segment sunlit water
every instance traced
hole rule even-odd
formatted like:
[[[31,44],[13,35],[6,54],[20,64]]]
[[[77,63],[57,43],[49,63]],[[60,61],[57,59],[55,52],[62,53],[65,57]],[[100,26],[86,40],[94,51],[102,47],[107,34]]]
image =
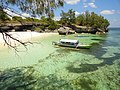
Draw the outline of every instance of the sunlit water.
[[[5,47],[1,47],[0,50],[0,71],[1,69],[0,76],[0,90],[6,90],[4,89],[11,90],[17,90],[15,89],[24,90],[76,90],[120,90],[120,69],[119,71],[120,65],[120,29],[110,29],[110,31],[105,35],[80,34],[64,36],[54,35],[53,36],[38,38],[40,37],[34,38],[33,43],[32,45],[27,46],[27,49],[23,48],[25,47],[20,46],[18,50],[22,52],[16,52],[12,49],[10,49]],[[82,49],[78,50],[67,48],[57,48],[52,45],[52,41],[57,41],[62,38],[76,39],[78,40],[82,43],[87,44],[91,44],[93,45],[91,49]]]

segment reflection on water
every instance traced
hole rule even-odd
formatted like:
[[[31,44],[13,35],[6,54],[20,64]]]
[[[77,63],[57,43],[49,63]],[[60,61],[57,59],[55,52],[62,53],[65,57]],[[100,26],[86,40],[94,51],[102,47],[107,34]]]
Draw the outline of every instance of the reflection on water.
[[[11,62],[11,65],[8,70],[7,66],[6,68],[2,67],[6,64],[7,60],[12,60],[9,58],[2,58],[3,60],[3,66],[1,62],[0,79],[0,90],[18,90],[16,89],[23,90],[74,90],[119,90],[120,88],[120,69],[119,71],[120,65],[120,35],[120,31],[115,29],[113,29],[106,35],[82,35],[78,35],[81,37],[75,37],[74,35],[62,36],[53,36],[46,38],[38,39],[40,38],[38,38],[34,40],[40,41],[43,45],[44,46],[38,45],[36,45],[33,47],[30,46],[26,56],[24,52],[20,54],[21,58],[21,61],[24,60],[25,64],[19,64],[16,66],[12,66],[13,62]],[[66,38],[77,39],[86,44],[91,44],[93,45],[91,49],[84,49],[76,50],[65,48],[56,48],[52,46],[51,42],[59,40],[61,38]],[[14,58],[13,58],[14,54],[11,54],[12,51],[9,52],[11,58],[14,59],[13,61],[18,61]]]

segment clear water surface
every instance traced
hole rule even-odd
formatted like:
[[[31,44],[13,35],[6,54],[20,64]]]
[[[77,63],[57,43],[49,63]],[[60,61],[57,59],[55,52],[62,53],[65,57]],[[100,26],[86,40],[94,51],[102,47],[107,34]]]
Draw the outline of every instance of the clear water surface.
[[[119,71],[120,65],[120,28],[111,28],[109,32],[105,35],[80,34],[64,36],[54,35],[52,36],[39,38],[39,37],[33,39],[33,44],[28,46],[27,47],[27,51],[24,47],[20,46],[18,50],[21,51],[16,54],[14,50],[5,47],[1,47],[0,50],[0,90],[53,90],[120,90],[120,69]],[[86,49],[82,49],[78,50],[67,48],[57,48],[52,45],[52,41],[57,41],[62,38],[76,39],[78,40],[82,43],[87,44],[92,44],[92,48],[88,50]]]

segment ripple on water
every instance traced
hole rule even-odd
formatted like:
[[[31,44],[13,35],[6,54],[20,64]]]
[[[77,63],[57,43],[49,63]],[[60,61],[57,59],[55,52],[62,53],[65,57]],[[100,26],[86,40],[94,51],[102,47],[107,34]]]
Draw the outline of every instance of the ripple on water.
[[[82,49],[78,51],[74,50],[57,48],[54,48],[51,44],[52,41],[56,41],[60,39],[61,38],[71,38],[74,36],[57,36],[57,38],[51,37],[42,39],[42,44],[44,44],[44,47],[40,47],[35,49],[30,47],[31,51],[31,56],[41,55],[43,56],[36,57],[38,58],[38,62],[32,65],[28,66],[19,66],[15,68],[7,69],[3,70],[5,71],[0,71],[0,90],[8,90],[12,89],[13,90],[17,89],[36,90],[87,90],[119,90],[120,86],[120,57],[120,49],[118,45],[120,45],[120,43],[115,41],[119,41],[117,40],[116,39],[113,43],[114,37],[110,38],[111,36],[106,36],[104,37],[105,39],[102,38],[102,36],[95,35],[85,36],[86,37],[82,36],[80,38],[76,37],[72,38],[74,39],[78,38],[77,39],[81,41],[82,43],[89,44],[94,43],[93,46],[90,50],[86,50]],[[31,58],[33,59],[29,59],[29,62],[30,61],[35,58]],[[48,54],[44,56],[45,53],[46,54],[46,53]],[[37,46],[36,44],[37,48],[39,45]]]

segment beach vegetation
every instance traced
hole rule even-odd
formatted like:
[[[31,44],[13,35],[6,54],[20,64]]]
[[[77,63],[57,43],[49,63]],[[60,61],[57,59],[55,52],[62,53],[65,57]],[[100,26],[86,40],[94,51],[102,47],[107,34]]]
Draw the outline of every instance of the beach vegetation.
[[[33,26],[33,28],[32,29],[39,32],[40,30],[40,32],[43,31],[47,30],[47,29],[51,31],[55,31],[54,30],[59,28],[60,27],[58,23],[52,19],[50,18],[48,18],[44,16],[42,16],[40,20],[38,19],[33,21],[33,22],[37,22],[41,25],[37,26]]]
[[[75,16],[75,11],[71,9],[69,9],[68,12],[66,12],[62,11],[60,15],[61,15],[60,23],[65,26],[69,26],[74,24],[75,25],[84,26],[94,28],[98,28],[102,30],[106,29],[110,24],[109,21],[102,16],[100,15],[98,15],[93,12],[90,13],[89,11],[85,11],[85,12],[77,16]]]
[[[0,21],[2,22],[6,21],[10,21],[10,19],[5,13],[1,7],[0,5]]]
[[[0,13],[4,13],[3,15],[5,16],[1,16],[1,17],[5,17],[6,15],[11,16],[9,13],[5,12],[4,12],[4,8],[5,9],[9,11],[11,11],[11,12],[16,14],[16,13],[21,16],[22,15],[18,12],[16,12],[16,10],[12,8],[11,7],[11,6],[15,6],[15,7],[23,12],[27,13],[32,17],[34,18],[38,16],[44,15],[48,17],[49,18],[53,18],[54,16],[54,11],[55,9],[63,6],[64,4],[64,0],[0,0]],[[2,33],[3,37],[7,37],[12,39],[16,41],[24,46],[26,46],[26,41],[25,43],[15,38],[8,34],[3,30],[2,31],[0,27],[0,33]],[[6,42],[7,45],[13,48],[17,48],[16,47],[11,45],[12,44],[8,42],[10,41]],[[51,27],[49,24],[49,28],[51,28]],[[6,39],[3,40],[7,41]],[[1,19],[3,20],[5,18]],[[36,21],[36,19],[33,20]],[[53,30],[53,27],[52,28]]]
[[[41,32],[45,30],[45,27],[43,26],[38,26],[40,27],[33,26],[32,29],[37,32]]]
[[[54,30],[59,28],[59,26],[56,21],[55,21],[51,19],[47,20],[49,21],[49,24],[48,29],[50,30]]]
[[[24,20],[28,22],[33,22],[33,18],[28,17],[25,19]]]
[[[45,31],[45,28],[47,28],[43,25],[39,26],[40,29],[39,30]]]
[[[110,25],[109,21],[102,16],[100,15],[98,15],[93,12],[89,13],[91,12],[87,11],[85,13],[81,14],[78,16],[77,16],[76,20],[76,24],[82,26],[92,27],[96,28],[105,29]]]
[[[12,19],[12,21],[16,21],[21,22],[23,21],[22,17],[18,16],[13,16]]]
[[[72,25],[70,24],[75,23],[75,18],[76,20],[75,15],[75,11],[73,9],[69,9],[69,11],[67,12],[62,11],[60,15],[61,15],[60,23],[63,25],[67,25],[65,26],[70,25]]]
[[[29,23],[32,24],[33,24],[32,30],[33,29],[36,31],[45,31],[46,29],[54,31],[54,30],[59,28],[61,26],[66,26],[71,28],[75,30],[76,29],[76,25],[80,26],[84,26],[87,27],[100,29],[101,31],[105,31],[105,30],[109,25],[109,21],[102,16],[100,15],[98,15],[93,12],[90,13],[89,11],[84,12],[84,13],[77,16],[75,15],[75,11],[73,9],[69,9],[68,12],[66,12],[62,11],[60,15],[61,17],[60,21],[58,22],[53,20],[54,15],[54,11],[55,9],[63,6],[64,4],[64,0],[31,0],[22,0],[24,1],[18,0],[5,0],[5,2],[2,0],[1,1],[0,8],[0,12],[1,12],[0,16],[3,21],[8,20],[9,20],[8,16],[12,16],[8,14],[10,13],[4,12],[4,9],[11,11],[16,14],[16,11],[8,6],[12,6],[11,5],[18,7],[17,8],[23,12],[27,13],[32,17],[25,17],[27,18],[23,19],[20,13],[17,14],[21,16],[13,16],[11,21],[16,23],[17,21],[21,23],[22,26],[24,22],[25,23],[31,22]],[[41,16],[41,18],[40,20],[35,18],[36,17],[38,17]],[[1,33],[4,33],[4,31],[1,31]],[[17,40],[13,38],[14,40],[18,41],[20,40]],[[24,45],[26,44],[24,43],[20,42]],[[90,31],[91,30],[85,29],[86,30]],[[4,34],[6,35],[10,36],[8,34]],[[82,27],[81,31],[83,29]]]

